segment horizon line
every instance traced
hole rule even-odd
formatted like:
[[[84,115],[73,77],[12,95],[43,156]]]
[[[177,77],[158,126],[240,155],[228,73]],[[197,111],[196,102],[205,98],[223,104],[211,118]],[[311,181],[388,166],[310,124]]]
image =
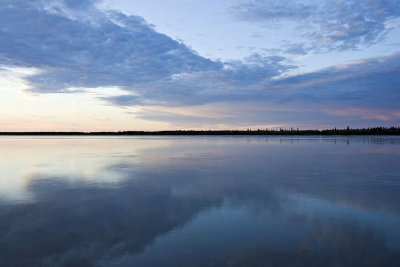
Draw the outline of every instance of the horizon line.
[[[379,127],[357,128],[351,128],[349,127],[341,129],[337,128],[324,129],[320,130],[318,129],[306,129],[292,128],[286,129],[282,128],[278,129],[253,129],[249,128],[245,130],[233,130],[227,129],[219,130],[215,129],[203,130],[166,130],[150,131],[138,130],[116,131],[12,131],[0,132],[0,135],[76,135],[400,135],[400,127],[390,126],[392,127]]]

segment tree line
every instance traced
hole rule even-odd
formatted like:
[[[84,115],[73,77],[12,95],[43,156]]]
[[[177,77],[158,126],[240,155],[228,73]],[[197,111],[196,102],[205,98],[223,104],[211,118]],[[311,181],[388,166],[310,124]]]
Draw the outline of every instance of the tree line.
[[[400,127],[381,127],[363,128],[353,129],[349,127],[343,129],[336,129],[338,128],[320,130],[316,129],[303,130],[290,128],[291,129],[258,129],[236,130],[176,130],[154,131],[128,131],[106,132],[73,132],[75,131],[67,132],[38,132],[34,131],[28,132],[0,132],[0,135],[59,135],[57,136],[66,135],[75,135],[73,136],[88,135],[92,136],[101,135],[115,135],[119,136],[142,135],[400,135]]]

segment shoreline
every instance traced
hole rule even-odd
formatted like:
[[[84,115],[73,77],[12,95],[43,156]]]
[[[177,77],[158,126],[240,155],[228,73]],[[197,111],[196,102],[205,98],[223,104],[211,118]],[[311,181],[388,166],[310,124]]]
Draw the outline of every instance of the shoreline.
[[[34,132],[36,131],[26,132],[0,132],[0,136],[186,136],[213,136],[236,135],[242,135],[249,136],[254,135],[263,136],[286,135],[301,136],[308,135],[372,135],[400,135],[400,127],[392,127],[388,128],[380,127],[374,128],[352,129],[349,128],[345,129],[306,130],[291,129],[269,130],[267,129],[263,130],[259,129],[255,130],[181,130],[151,131],[127,131],[109,132],[105,131],[91,132],[78,132],[74,131],[66,132],[57,131],[57,132],[42,131]]]

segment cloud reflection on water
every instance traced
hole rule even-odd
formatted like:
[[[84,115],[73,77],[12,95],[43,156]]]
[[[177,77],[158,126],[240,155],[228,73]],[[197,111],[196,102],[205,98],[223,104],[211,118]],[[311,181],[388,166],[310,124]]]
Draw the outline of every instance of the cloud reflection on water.
[[[30,201],[20,201],[17,196],[5,197],[0,203],[0,265],[39,265],[124,265],[129,264],[160,265],[192,264],[207,265],[291,265],[334,264],[393,265],[400,263],[400,235],[396,232],[400,222],[399,206],[400,172],[398,153],[384,154],[381,150],[400,151],[400,138],[378,138],[378,143],[369,137],[341,138],[304,138],[185,137],[169,138],[25,140],[1,140],[1,144],[8,144],[2,152],[1,171],[16,180],[22,179],[16,194],[26,192],[33,197]],[[87,170],[93,170],[92,179],[88,179]],[[2,182],[0,192],[8,192]],[[3,151],[13,153],[8,159]],[[30,176],[25,174],[31,169],[35,169]]]

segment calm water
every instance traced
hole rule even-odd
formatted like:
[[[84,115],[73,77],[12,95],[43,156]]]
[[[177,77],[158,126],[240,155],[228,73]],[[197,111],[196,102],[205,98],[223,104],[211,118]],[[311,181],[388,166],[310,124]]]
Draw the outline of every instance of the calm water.
[[[177,137],[93,138],[0,137],[0,266],[254,266],[400,266],[400,137]]]

